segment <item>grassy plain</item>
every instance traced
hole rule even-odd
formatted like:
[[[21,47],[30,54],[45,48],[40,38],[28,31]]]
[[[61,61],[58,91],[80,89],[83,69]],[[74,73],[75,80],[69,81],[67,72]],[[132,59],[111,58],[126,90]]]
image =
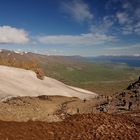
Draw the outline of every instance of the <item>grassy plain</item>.
[[[41,66],[44,70],[46,75],[52,77],[61,81],[65,83],[70,85],[75,86],[86,89],[96,92],[100,94],[112,94],[118,91],[118,92],[122,90],[126,87],[127,87],[129,83],[137,79],[140,73],[140,69],[133,68],[123,64],[118,64],[106,63],[102,64],[96,63],[95,64],[82,62],[82,63],[77,62],[76,64],[76,62],[72,64],[68,63],[58,64],[57,63],[48,65],[41,65]]]

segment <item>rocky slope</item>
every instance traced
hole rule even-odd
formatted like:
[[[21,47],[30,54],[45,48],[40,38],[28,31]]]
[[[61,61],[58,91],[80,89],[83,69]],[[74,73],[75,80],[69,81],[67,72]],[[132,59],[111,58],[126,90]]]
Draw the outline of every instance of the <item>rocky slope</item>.
[[[140,138],[140,130],[139,126],[135,124],[135,122],[130,121],[126,116],[118,115],[111,115],[102,113],[100,114],[91,114],[75,115],[66,119],[62,122],[60,122],[50,123],[37,121],[35,122],[30,121],[26,122],[6,122],[0,121],[0,138],[3,140],[8,140],[6,139],[13,140],[20,140],[18,139],[27,140],[47,140],[45,139],[54,140],[98,140],[96,139],[104,140],[108,139],[115,140],[125,140],[123,139],[129,140],[127,139],[133,140],[131,139],[139,140]]]
[[[98,97],[100,101],[98,105],[97,106],[97,110],[99,110],[99,112],[107,112],[112,113],[117,112],[115,113],[122,112],[127,112],[140,110],[140,76],[138,80],[134,82],[129,84],[128,87],[121,92],[119,93],[115,93],[111,96],[102,96]]]
[[[33,53],[21,52],[12,51],[4,50],[0,50],[0,65],[2,65],[14,67],[20,68],[28,70],[31,70],[35,72],[37,77],[38,78],[42,80],[45,74],[44,73],[44,72],[40,66],[39,66],[37,58],[31,55]]]

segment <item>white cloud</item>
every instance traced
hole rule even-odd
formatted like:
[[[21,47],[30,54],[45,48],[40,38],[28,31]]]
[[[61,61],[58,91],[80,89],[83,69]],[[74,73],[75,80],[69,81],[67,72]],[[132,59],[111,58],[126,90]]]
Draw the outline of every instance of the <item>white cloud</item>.
[[[120,24],[124,24],[132,22],[130,18],[129,20],[129,15],[127,13],[123,12],[118,12],[117,15],[118,21]]]
[[[139,1],[135,0],[132,1],[130,0],[125,1],[127,2],[121,1],[121,7],[122,9],[117,12],[116,15],[116,16],[118,20],[119,25],[120,23],[120,28],[122,32],[123,35],[132,35],[130,34],[140,35],[140,25],[139,27],[140,23],[139,25],[140,21],[140,5]]]
[[[140,35],[140,21],[138,22],[137,23],[134,27],[134,30],[136,34]]]
[[[105,16],[103,19],[104,23],[106,27],[110,27],[114,24],[115,18],[116,17],[110,16]]]
[[[125,35],[128,35],[133,33],[134,31],[133,26],[129,25],[127,25],[123,27],[123,31],[121,32]]]
[[[135,10],[135,13],[136,17],[140,18],[140,8],[139,8]]]
[[[29,41],[28,34],[25,30],[16,28],[9,26],[0,26],[0,43],[11,44],[11,43],[15,44],[13,43],[18,44],[24,44],[28,42]]]
[[[96,25],[92,25],[90,26],[90,30],[92,33],[96,33],[105,34],[109,32],[116,20],[117,19],[113,16],[104,16],[102,20]]]
[[[140,35],[140,26],[139,28],[135,28],[134,30],[136,34]]]
[[[64,11],[74,18],[76,21],[81,22],[88,21],[92,19],[93,19],[93,14],[90,12],[89,7],[88,5],[81,0],[73,0],[73,1],[65,3],[62,3],[62,7]]]
[[[39,42],[45,44],[51,44],[55,45],[60,44],[75,45],[88,45],[101,44],[107,42],[116,41],[117,39],[113,36],[111,36],[103,34],[97,34],[87,33],[89,34],[73,35],[61,35],[45,36],[40,36],[38,39]]]
[[[134,16],[131,15],[132,13],[130,14],[126,13],[127,12],[122,12],[122,13],[120,12],[118,13],[117,14],[118,22],[120,23],[121,27],[120,27],[122,30],[122,34],[127,35],[133,34],[138,35],[140,35],[140,18],[138,16],[140,15],[136,14],[135,15],[133,12]],[[137,8],[135,11],[135,12],[136,13],[136,11],[139,12],[140,12]]]
[[[130,8],[131,4],[130,6],[130,3],[126,2],[124,3],[123,3],[122,7],[125,9]]]
[[[108,0],[105,5],[106,10],[109,10],[110,13],[110,10],[113,10],[115,15],[115,18],[117,18],[117,23],[115,20],[115,24],[117,28],[116,32],[113,33],[117,33],[119,34],[121,33],[123,35],[140,35],[140,27],[136,27],[137,25],[140,21],[140,1],[138,0]]]
[[[133,9],[132,3],[128,2],[130,1],[124,1],[126,2],[122,1],[122,7],[123,9],[128,11],[132,11]]]

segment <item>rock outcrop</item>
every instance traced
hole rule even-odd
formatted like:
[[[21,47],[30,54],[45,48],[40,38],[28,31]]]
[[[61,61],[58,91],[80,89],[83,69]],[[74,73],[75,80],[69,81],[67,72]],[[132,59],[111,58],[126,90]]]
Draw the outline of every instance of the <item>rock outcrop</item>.
[[[134,82],[129,85],[128,86],[126,89],[119,93],[116,93],[111,96],[101,96],[98,98],[102,101],[98,104],[97,108],[98,112],[107,112],[111,113],[116,112],[120,112],[135,111],[140,110],[140,76],[138,80]]]

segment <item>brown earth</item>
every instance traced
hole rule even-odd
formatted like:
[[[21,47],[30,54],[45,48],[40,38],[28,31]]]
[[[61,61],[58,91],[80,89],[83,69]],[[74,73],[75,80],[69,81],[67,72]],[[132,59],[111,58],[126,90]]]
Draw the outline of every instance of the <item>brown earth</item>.
[[[38,121],[45,121],[50,122],[59,121],[65,118],[66,116],[75,114],[76,112],[77,114],[77,109],[79,109],[79,113],[91,113],[92,111],[92,107],[96,105],[96,99],[92,99],[84,102],[84,101],[74,97],[54,96],[47,96],[43,95],[45,96],[33,97],[14,97],[6,100],[2,102],[0,102],[0,120],[7,121],[24,121],[24,122],[29,120]]]
[[[39,67],[41,66],[38,65],[38,63],[37,59],[36,59],[32,57],[29,57],[31,56],[24,53],[21,55],[22,54],[18,54],[12,51],[4,50],[1,52],[0,53],[0,65],[2,65],[14,67],[20,68],[28,70],[31,70],[35,72],[37,77],[38,78],[42,80],[43,80],[45,75],[43,69]]]
[[[140,129],[136,123],[135,125],[135,122],[130,121],[127,116],[123,115],[113,115],[102,113],[98,114],[92,114],[74,115],[66,119],[62,122],[56,122],[50,123],[37,121],[33,122],[34,121],[22,122],[8,122],[0,121],[0,139],[3,140],[92,140],[96,139],[105,140],[111,139],[112,140],[139,140],[140,138]]]

